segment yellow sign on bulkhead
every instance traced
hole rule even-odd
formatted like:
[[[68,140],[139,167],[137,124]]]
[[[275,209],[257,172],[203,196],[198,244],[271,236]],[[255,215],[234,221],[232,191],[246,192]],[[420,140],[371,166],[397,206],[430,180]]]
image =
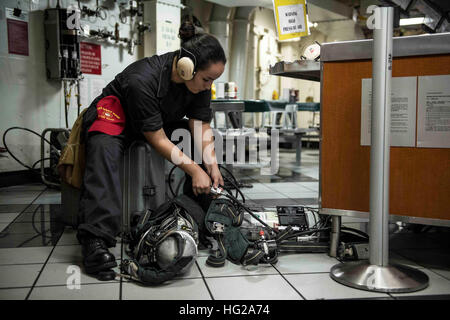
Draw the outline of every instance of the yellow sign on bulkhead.
[[[274,12],[278,35],[279,40],[294,40],[310,34],[308,25],[306,0],[273,0]]]

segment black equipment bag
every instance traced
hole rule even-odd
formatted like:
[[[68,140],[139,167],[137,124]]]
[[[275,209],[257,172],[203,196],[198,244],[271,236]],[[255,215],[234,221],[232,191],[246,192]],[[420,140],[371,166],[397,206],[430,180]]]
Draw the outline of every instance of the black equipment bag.
[[[130,230],[130,224],[134,216],[141,216],[148,209],[152,210],[156,209],[165,202],[165,159],[145,141],[138,140],[133,142],[125,152],[124,159],[122,186],[123,202],[123,231],[127,234]]]
[[[244,218],[244,214],[241,209],[245,207],[236,200],[232,201],[225,198],[220,198],[212,201],[205,217],[205,227],[208,231],[218,241],[218,249],[208,257],[206,264],[213,267],[222,267],[227,259],[233,263],[247,265],[256,265],[259,263],[276,263],[278,254],[277,251],[277,243],[285,238],[289,233],[291,229],[279,233],[274,240],[270,238],[266,239],[263,238],[254,242],[249,241],[243,234],[240,228]]]

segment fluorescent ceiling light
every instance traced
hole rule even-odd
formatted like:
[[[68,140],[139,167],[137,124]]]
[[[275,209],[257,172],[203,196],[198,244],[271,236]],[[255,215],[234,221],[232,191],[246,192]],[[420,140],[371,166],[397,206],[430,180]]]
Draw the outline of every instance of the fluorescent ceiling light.
[[[415,18],[412,18],[400,19],[400,26],[415,25],[419,25],[424,23],[424,17],[419,17]]]

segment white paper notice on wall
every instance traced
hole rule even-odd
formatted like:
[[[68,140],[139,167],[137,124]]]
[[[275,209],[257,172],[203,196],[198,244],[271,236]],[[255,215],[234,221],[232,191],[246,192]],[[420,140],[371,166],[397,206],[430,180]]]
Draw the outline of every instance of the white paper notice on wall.
[[[419,77],[418,90],[418,96],[417,147],[442,148],[450,148],[450,75],[441,75],[439,76],[423,76]]]
[[[416,111],[416,99],[417,77],[393,77],[391,85],[391,146],[410,147],[415,147]],[[366,146],[371,146],[371,116],[372,94],[372,79],[362,79],[361,117],[361,145]]]
[[[101,79],[90,79],[90,83],[91,89],[90,87],[91,95],[91,101],[93,100],[102,93],[102,91],[106,84],[105,80]]]
[[[178,38],[179,24],[169,21],[165,20],[163,21],[158,21],[157,27],[157,54],[162,54],[170,51],[174,51],[179,49],[180,43],[180,39]]]
[[[81,109],[83,109],[89,106],[90,102],[89,94],[88,89],[88,79],[83,79],[81,80],[80,81],[80,90],[79,95],[80,93],[80,99]]]

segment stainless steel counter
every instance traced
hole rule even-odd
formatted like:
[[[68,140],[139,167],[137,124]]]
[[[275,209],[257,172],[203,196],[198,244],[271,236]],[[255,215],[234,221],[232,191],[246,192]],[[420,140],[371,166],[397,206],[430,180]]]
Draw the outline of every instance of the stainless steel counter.
[[[401,57],[427,55],[444,54],[450,53],[450,33],[441,33],[437,34],[433,34],[402,37],[394,37],[393,42],[393,53],[394,57]],[[362,40],[347,41],[327,43],[322,44],[321,49],[321,62],[343,61],[350,60],[357,60],[372,59],[372,50],[373,40],[371,39]]]

